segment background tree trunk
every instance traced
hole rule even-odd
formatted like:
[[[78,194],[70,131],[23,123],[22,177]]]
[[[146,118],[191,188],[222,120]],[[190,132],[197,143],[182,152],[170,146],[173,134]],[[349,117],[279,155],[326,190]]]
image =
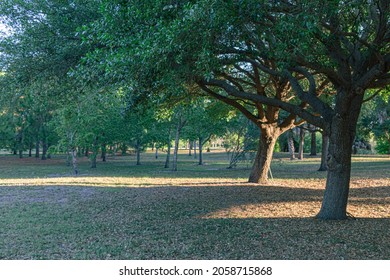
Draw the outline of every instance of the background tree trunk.
[[[197,143],[195,139],[193,142],[194,155],[194,159],[197,159]]]
[[[177,171],[177,167],[178,153],[179,143],[181,130],[184,124],[184,123],[181,117],[179,117],[179,119],[176,130],[175,143],[173,157],[173,164],[172,169],[173,171]]]
[[[329,137],[324,130],[322,133],[322,145],[321,160],[320,167],[318,171],[327,171],[327,159],[329,143]]]
[[[139,139],[137,139],[136,142],[136,165],[141,165],[140,157],[141,153],[141,143]]]
[[[295,151],[293,135],[293,131],[291,130],[289,130],[288,135],[288,148],[290,156],[290,160],[294,160],[295,158]]]
[[[311,151],[310,156],[315,156],[317,155],[317,151],[316,134],[316,130],[314,126],[312,126],[310,127],[314,130],[311,131]]]
[[[47,153],[48,147],[47,138],[45,137],[43,137],[42,144],[42,153],[41,160],[46,160],[47,158]]]
[[[189,154],[187,155],[192,156],[192,154],[193,144],[191,140],[189,140]]]
[[[92,150],[92,154],[90,158],[91,164],[91,168],[95,168],[97,167],[97,163],[98,147],[98,139],[99,138],[95,137],[93,143]]]
[[[38,136],[36,137],[35,150],[35,158],[39,158],[40,156],[40,140]]]
[[[168,141],[167,154],[164,168],[169,168],[170,162],[171,145],[171,128],[169,128],[168,139]]]
[[[79,171],[78,170],[77,155],[77,152],[75,148],[72,148],[71,154],[72,158],[72,161],[73,171],[75,175],[78,175]]]
[[[107,152],[107,145],[105,144],[104,143],[101,147],[101,158],[103,162],[106,162]]]
[[[299,146],[298,159],[301,160],[304,158],[304,145],[305,129],[304,131],[303,127],[299,127],[300,134],[299,135],[299,141],[300,139]]]
[[[199,137],[199,160],[198,165],[203,165],[203,142],[202,144],[203,138],[201,137]]]

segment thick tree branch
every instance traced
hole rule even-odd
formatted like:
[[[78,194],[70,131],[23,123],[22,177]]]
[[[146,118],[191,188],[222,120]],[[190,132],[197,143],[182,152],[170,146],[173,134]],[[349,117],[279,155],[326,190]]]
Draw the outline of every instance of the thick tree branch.
[[[259,125],[259,121],[257,117],[255,116],[243,106],[240,103],[225,96],[223,96],[208,88],[205,84],[201,83],[198,83],[201,89],[211,96],[225,103],[234,107],[240,111],[250,120],[257,125]]]
[[[327,104],[323,102],[317,97],[316,92],[316,87],[314,77],[310,73],[303,69],[295,69],[295,71],[300,71],[308,79],[310,84],[309,88],[309,92],[305,92],[295,77],[293,77],[291,73],[285,70],[285,73],[289,80],[292,87],[298,96],[302,101],[306,102],[311,105],[313,109],[322,115],[324,119],[329,121],[332,117],[333,111]]]
[[[317,126],[322,128],[326,126],[326,121],[322,118],[314,115],[302,108],[298,105],[287,103],[277,99],[267,97],[239,91],[235,87],[230,85],[224,81],[219,80],[215,79],[206,80],[197,81],[204,86],[208,85],[209,86],[214,86],[223,89],[227,93],[232,96],[249,100],[271,106],[278,107],[286,111],[294,114]]]

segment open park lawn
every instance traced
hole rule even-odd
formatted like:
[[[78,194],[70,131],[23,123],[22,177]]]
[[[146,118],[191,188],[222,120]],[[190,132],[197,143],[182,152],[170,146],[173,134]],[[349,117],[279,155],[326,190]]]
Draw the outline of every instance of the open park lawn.
[[[319,157],[308,157],[302,161],[290,161],[287,155],[277,153],[272,165],[273,180],[267,185],[246,184],[250,170],[244,162],[235,169],[227,169],[227,155],[221,152],[204,153],[205,165],[199,167],[195,160],[184,153],[179,156],[178,171],[174,172],[163,168],[164,154],[156,160],[151,153],[142,154],[142,166],[135,166],[135,156],[111,157],[104,163],[99,162],[97,169],[89,169],[87,159],[80,159],[80,175],[72,177],[70,167],[66,166],[64,158],[59,156],[43,161],[33,158],[18,159],[15,155],[0,155],[0,259],[390,259],[390,158],[386,156],[357,156],[353,158],[352,179],[348,210],[352,218],[344,221],[321,221],[314,218],[320,207],[323,194],[326,173],[317,171],[319,164]]]

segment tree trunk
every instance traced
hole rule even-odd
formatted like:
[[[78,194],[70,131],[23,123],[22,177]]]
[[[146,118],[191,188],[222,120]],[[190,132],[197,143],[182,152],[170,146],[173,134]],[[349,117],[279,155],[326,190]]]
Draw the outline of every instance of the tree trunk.
[[[176,130],[175,143],[173,157],[173,165],[172,169],[173,171],[177,171],[177,167],[178,151],[179,143],[181,128],[181,121],[180,119]]]
[[[352,144],[351,134],[348,130],[348,125],[340,120],[332,122],[332,129],[329,141],[329,147],[327,159],[328,172],[327,175],[326,187],[321,209],[317,217],[321,219],[327,219],[338,220],[347,218],[346,211],[349,189],[351,166]]]
[[[127,145],[123,144],[122,144],[120,148],[121,150],[121,155],[124,156],[126,155],[127,149]]]
[[[316,136],[316,132],[315,127],[312,128],[314,129],[311,133],[311,151],[310,156],[316,156],[317,154],[317,149]]]
[[[103,162],[106,162],[107,149],[107,145],[105,144],[104,143],[101,147],[101,158]]]
[[[40,156],[40,142],[39,137],[36,138],[35,151],[35,158],[39,158]]]
[[[141,165],[141,160],[140,162],[141,156],[140,158],[141,152],[141,143],[139,139],[137,139],[136,142],[136,156],[137,160],[136,161],[136,165]]]
[[[192,156],[192,154],[193,144],[191,140],[189,140],[189,154],[187,155]]]
[[[158,146],[156,146],[155,149],[155,159],[158,159]]]
[[[320,211],[316,218],[327,220],[339,220],[347,218],[347,206],[350,182],[351,170],[352,145],[355,138],[357,120],[359,116],[363,99],[364,93],[352,92],[342,92],[337,95],[335,110],[336,114],[332,118],[331,124],[328,129],[329,133],[329,146],[327,158],[327,162],[328,170],[325,191]]]
[[[299,146],[298,159],[301,160],[304,158],[304,142],[305,132],[303,128],[301,127],[299,127],[300,132],[299,137],[300,143],[299,141]]]
[[[169,168],[170,162],[171,145],[171,140],[170,131],[169,134],[168,141],[167,154],[164,168]]]
[[[69,148],[68,146],[66,153],[67,157],[66,155],[66,166],[70,166],[71,164],[71,154],[69,150]]]
[[[23,159],[23,150],[20,149],[18,153],[19,155],[20,160],[22,157]]]
[[[325,133],[327,132],[323,131],[322,136],[322,147],[321,158],[321,162],[320,167],[318,171],[327,171],[327,159],[329,143],[329,136]]]
[[[268,175],[270,168],[273,155],[274,147],[278,138],[279,134],[271,132],[271,129],[261,129],[261,131],[258,148],[254,162],[250,176],[248,181],[251,183],[266,183],[268,179]]]
[[[73,171],[75,175],[78,175],[79,171],[78,172],[77,156],[77,152],[75,148],[72,148],[71,154],[72,158],[72,161]]]
[[[199,161],[198,165],[203,165],[203,145],[202,141],[203,141],[202,137],[199,137]]]
[[[194,159],[197,159],[197,144],[195,139],[193,142],[194,155]]]
[[[294,160],[295,158],[295,151],[293,135],[293,131],[291,129],[288,133],[288,148],[290,155],[290,160]]]
[[[44,137],[42,141],[42,153],[41,160],[45,160],[47,159],[47,155],[48,145],[46,137]]]

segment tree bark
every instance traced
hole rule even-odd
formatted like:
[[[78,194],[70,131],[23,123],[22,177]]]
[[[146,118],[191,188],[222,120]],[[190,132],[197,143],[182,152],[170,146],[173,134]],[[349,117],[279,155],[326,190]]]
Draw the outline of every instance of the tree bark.
[[[91,168],[95,168],[97,167],[97,163],[98,147],[98,137],[95,137],[92,145],[92,153],[90,158],[91,164]]]
[[[279,136],[279,133],[273,132],[269,129],[261,129],[261,133],[260,136],[258,149],[256,155],[252,169],[248,182],[253,183],[266,183],[268,179],[268,175],[270,168],[273,155],[274,147]]]
[[[198,165],[203,165],[203,142],[202,144],[203,138],[201,137],[199,137],[199,160]]]
[[[78,170],[77,155],[77,152],[75,148],[72,148],[71,154],[72,158],[72,161],[73,171],[75,175],[78,175],[79,171]]]
[[[327,159],[329,143],[329,136],[325,133],[327,132],[323,131],[322,136],[322,145],[321,160],[320,167],[318,171],[327,171]]]
[[[47,158],[47,154],[48,146],[47,139],[45,136],[42,141],[42,153],[41,160],[46,160]]]
[[[317,154],[317,147],[316,136],[316,132],[315,127],[311,127],[313,128],[313,131],[311,131],[311,151],[310,156],[316,156]]]
[[[352,145],[355,138],[357,120],[360,113],[362,103],[364,94],[360,94],[355,92],[349,92],[345,91],[338,94],[337,96],[335,112],[329,127],[329,148],[327,158],[327,162],[328,170],[325,191],[320,211],[316,218],[327,220],[341,220],[347,218],[347,206],[350,182],[351,170]]]
[[[29,149],[28,156],[31,157],[32,157],[32,144],[30,144]]]
[[[189,140],[189,154],[187,155],[192,156],[192,154],[193,144],[191,140]]]
[[[303,128],[301,127],[299,127],[300,132],[299,139],[300,140],[299,145],[298,159],[301,160],[304,158],[304,142],[305,132]]]
[[[105,144],[104,143],[101,147],[101,158],[103,162],[106,162],[107,152],[107,145]]]
[[[197,159],[197,144],[195,139],[193,142],[194,155],[194,159]]]
[[[178,151],[179,142],[181,129],[181,120],[179,120],[179,122],[177,126],[175,140],[175,144],[174,148],[172,169],[173,171],[177,171],[177,167]]]
[[[68,146],[66,153],[66,166],[70,166],[71,164],[71,154]]]
[[[39,137],[36,138],[35,151],[35,158],[39,158],[40,156],[40,142]]]
[[[139,139],[137,139],[136,142],[136,156],[137,160],[136,161],[136,165],[141,165],[140,154],[141,156],[141,143]]]
[[[169,134],[168,145],[167,150],[167,154],[164,168],[169,168],[170,162],[171,145],[171,139]]]
[[[295,158],[295,151],[293,135],[293,131],[291,129],[288,133],[288,148],[290,155],[290,160],[294,160]]]

